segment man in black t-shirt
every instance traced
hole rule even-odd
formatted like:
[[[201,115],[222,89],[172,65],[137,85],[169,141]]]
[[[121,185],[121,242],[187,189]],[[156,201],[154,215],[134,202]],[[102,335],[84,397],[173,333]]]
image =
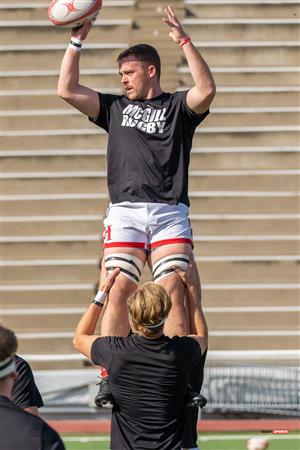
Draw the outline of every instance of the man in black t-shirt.
[[[156,283],[147,283],[140,287],[128,300],[128,308],[131,324],[135,333],[127,337],[99,336],[93,334],[108,292],[120,270],[115,268],[100,285],[99,291],[77,326],[74,339],[75,348],[91,359],[95,365],[102,365],[109,370],[111,391],[114,399],[114,404],[112,412],[111,450],[179,450],[187,442],[183,440],[190,381],[193,371],[198,368],[207,348],[207,327],[198,293],[195,261],[191,260],[187,273],[173,266],[174,271],[186,288],[190,324],[193,334],[183,337],[168,338],[163,332],[164,324],[170,320],[168,316],[171,308],[171,300],[165,289]],[[103,315],[110,315],[110,311],[107,307]]]
[[[34,414],[30,414],[14,404],[10,399],[11,394],[14,382],[17,376],[15,360],[14,355],[17,349],[17,340],[15,334],[10,330],[0,325],[0,427],[0,446],[1,450],[65,450],[63,443],[56,431],[51,428],[48,424]]]
[[[24,359],[17,355],[15,355],[14,358],[17,374],[18,374],[14,382],[11,395],[11,399],[15,404],[28,412],[38,415],[38,409],[44,405],[41,395],[36,385],[32,371],[30,365]]]

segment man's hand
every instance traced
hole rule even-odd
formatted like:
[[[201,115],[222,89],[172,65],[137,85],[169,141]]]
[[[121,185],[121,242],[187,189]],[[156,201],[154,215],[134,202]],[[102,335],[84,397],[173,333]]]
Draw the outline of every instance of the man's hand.
[[[181,270],[180,268],[176,266],[172,267],[175,272],[179,275],[182,281],[182,282],[186,288],[194,286],[196,286],[198,282],[197,271],[197,269],[195,265],[196,264],[194,258],[192,251],[191,253],[188,266],[188,267],[186,271]]]
[[[99,286],[99,290],[108,294],[110,290],[113,285],[116,278],[120,272],[120,268],[115,268],[114,270],[109,273],[107,271],[104,266],[104,264],[102,261],[101,266],[100,279]]]
[[[180,44],[181,41],[187,36],[175,14],[175,12],[173,8],[169,5],[164,10],[166,16],[163,19],[164,23],[166,23],[171,29],[171,33],[170,31],[169,36],[175,43]]]
[[[79,27],[72,28],[71,33],[71,37],[73,37],[82,41],[85,40],[93,24],[93,20],[87,20]]]

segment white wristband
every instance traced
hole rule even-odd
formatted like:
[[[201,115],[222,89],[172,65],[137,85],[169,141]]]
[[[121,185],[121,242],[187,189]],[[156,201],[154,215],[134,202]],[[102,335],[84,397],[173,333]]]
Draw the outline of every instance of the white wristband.
[[[74,43],[80,45],[78,46],[82,46],[82,43],[83,41],[74,37],[71,37],[71,43]]]
[[[104,303],[107,297],[107,294],[104,292],[100,290],[99,290],[95,297],[93,301],[93,303],[99,306],[103,306]]]
[[[79,52],[81,49],[82,45],[82,41],[76,38],[72,37],[71,38],[69,45],[69,49],[70,48],[74,50]]]

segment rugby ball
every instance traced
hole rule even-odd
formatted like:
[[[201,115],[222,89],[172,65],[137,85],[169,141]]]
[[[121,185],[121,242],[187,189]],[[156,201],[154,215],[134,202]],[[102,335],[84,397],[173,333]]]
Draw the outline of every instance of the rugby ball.
[[[264,450],[268,448],[268,440],[267,438],[259,437],[253,437],[247,441],[247,449],[250,450]]]
[[[57,26],[74,27],[78,27],[82,25],[86,20],[90,20],[95,19],[98,13],[102,6],[102,0],[53,0],[50,5],[48,9],[48,17],[51,23]]]

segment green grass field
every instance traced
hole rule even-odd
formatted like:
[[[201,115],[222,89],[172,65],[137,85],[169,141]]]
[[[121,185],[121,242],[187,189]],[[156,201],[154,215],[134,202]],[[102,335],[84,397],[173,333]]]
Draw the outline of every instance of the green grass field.
[[[269,446],[268,450],[300,450],[300,434],[291,432],[286,435],[260,434],[259,432],[235,433],[230,432],[226,433],[207,433],[199,434],[198,446],[202,450],[241,450],[245,449],[245,443],[250,437],[259,436],[269,437]],[[63,439],[67,450],[109,450],[109,437],[107,434],[95,435],[63,435]]]

